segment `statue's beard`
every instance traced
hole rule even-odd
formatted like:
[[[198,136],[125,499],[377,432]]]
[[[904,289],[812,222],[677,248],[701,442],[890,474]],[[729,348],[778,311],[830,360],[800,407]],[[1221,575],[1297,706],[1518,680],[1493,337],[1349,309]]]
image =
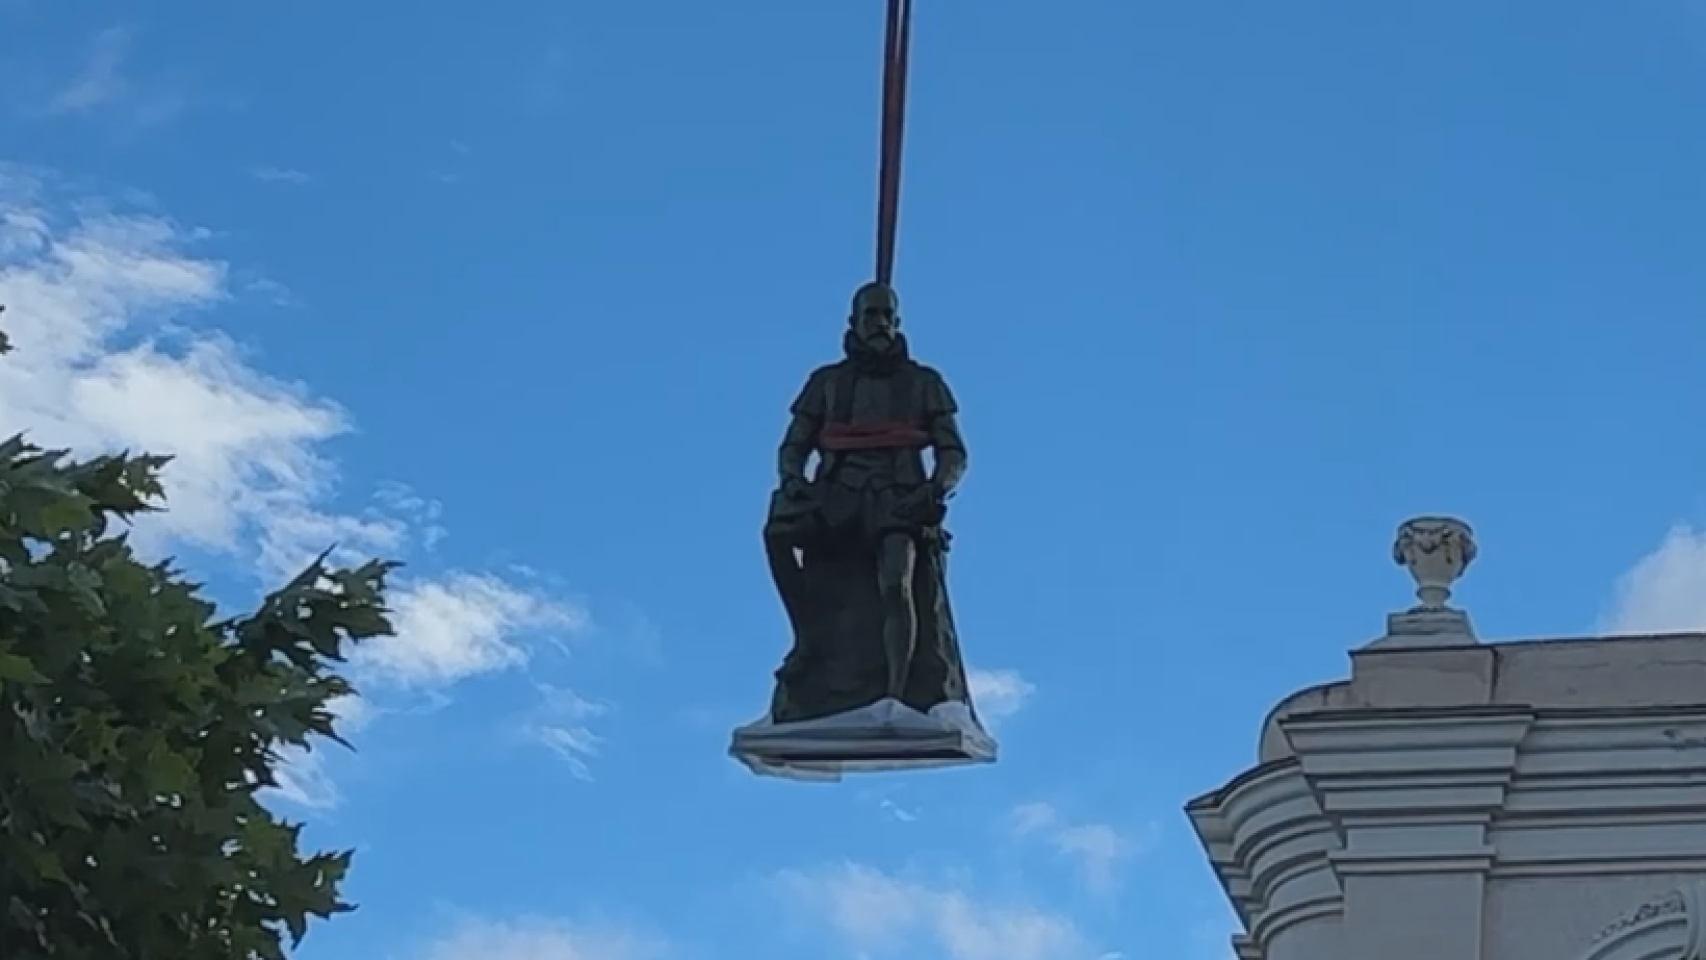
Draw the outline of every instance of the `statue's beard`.
[[[895,331],[886,336],[879,336],[872,332],[863,332],[855,329],[846,331],[843,343],[847,357],[863,370],[875,373],[891,370],[908,360],[909,354],[905,336]]]

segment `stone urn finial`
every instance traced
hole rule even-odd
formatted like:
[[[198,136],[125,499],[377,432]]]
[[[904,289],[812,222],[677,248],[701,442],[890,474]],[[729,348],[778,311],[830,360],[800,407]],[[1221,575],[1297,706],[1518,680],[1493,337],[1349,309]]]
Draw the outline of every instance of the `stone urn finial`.
[[[1393,549],[1394,561],[1408,569],[1417,584],[1418,612],[1447,611],[1453,584],[1460,578],[1477,556],[1477,548],[1471,527],[1463,521],[1452,517],[1426,516],[1409,519],[1399,526]]]

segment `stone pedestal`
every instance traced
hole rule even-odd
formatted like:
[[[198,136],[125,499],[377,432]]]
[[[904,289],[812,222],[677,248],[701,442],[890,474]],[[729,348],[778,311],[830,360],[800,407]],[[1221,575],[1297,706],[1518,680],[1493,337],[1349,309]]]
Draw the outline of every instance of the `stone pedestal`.
[[[1369,644],[1371,648],[1418,648],[1468,646],[1478,643],[1467,613],[1457,609],[1417,610],[1388,614],[1386,634]]]
[[[998,747],[966,704],[946,703],[926,715],[890,698],[868,707],[813,721],[777,725],[765,718],[735,730],[729,753],[757,774],[791,779],[836,781],[845,773],[913,770],[994,762]]]

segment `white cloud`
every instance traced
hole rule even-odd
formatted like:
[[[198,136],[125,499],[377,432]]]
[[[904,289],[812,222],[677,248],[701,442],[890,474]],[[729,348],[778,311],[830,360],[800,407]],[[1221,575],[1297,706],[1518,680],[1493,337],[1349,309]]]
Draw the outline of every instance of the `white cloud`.
[[[368,506],[355,512],[337,509],[338,471],[323,445],[350,429],[347,415],[330,400],[260,372],[229,338],[184,321],[233,297],[228,264],[199,250],[207,235],[159,216],[115,213],[105,204],[55,198],[53,182],[0,166],[0,323],[16,350],[0,360],[0,436],[26,429],[36,443],[90,454],[117,449],[169,454],[167,511],[141,519],[132,537],[140,549],[159,555],[188,547],[254,564],[254,575],[271,586],[336,542],[340,559],[401,558],[444,537],[438,505],[399,484],[383,485]],[[525,585],[486,573],[453,573],[395,580],[391,599],[399,634],[357,648],[355,667],[364,686],[443,687],[468,677],[525,664],[528,642],[547,632],[573,633],[587,624],[584,612]],[[290,795],[306,802],[332,803],[320,754],[292,758]]]
[[[1112,891],[1117,884],[1118,870],[1122,863],[1140,851],[1145,843],[1108,824],[1099,822],[1076,822],[1063,817],[1055,807],[1046,803],[1037,802],[1019,805],[1010,814],[1010,825],[1015,837],[1041,839],[1059,855],[1073,861],[1085,886],[1093,892],[1104,894]]]
[[[1618,583],[1615,603],[1603,626],[1605,632],[1615,634],[1640,634],[1673,632],[1706,631],[1706,532],[1680,525],[1671,529],[1657,550],[1640,560]]]
[[[938,956],[945,960],[1098,960],[1103,956],[1070,918],[1031,903],[982,899],[964,886],[900,877],[866,866],[850,863],[817,872],[787,872],[779,880],[784,895],[822,919],[845,943],[849,954],[860,958]]]
[[[351,694],[331,700],[326,706],[334,717],[338,734],[346,738],[366,727],[375,719],[377,713],[369,701],[357,694]]]
[[[1020,711],[1035,691],[1035,686],[1013,670],[981,670],[973,668],[968,671],[968,680],[972,701],[980,718],[991,724],[1010,718]]]
[[[317,506],[335,482],[335,471],[316,446],[348,429],[337,407],[249,367],[229,340],[217,334],[171,329],[160,320],[212,307],[226,297],[226,263],[189,253],[197,235],[161,217],[97,214],[66,220],[28,202],[34,185],[0,172],[0,302],[6,303],[5,328],[17,351],[0,361],[0,430],[28,429],[37,442],[81,450],[137,449],[169,453],[170,511],[150,518],[137,534],[144,542],[181,544],[235,554],[258,545],[269,576],[294,570],[336,539],[357,548],[393,549],[404,534],[395,524],[328,513]]]
[[[357,669],[385,681],[409,685],[440,685],[525,664],[529,653],[515,638],[549,630],[578,630],[586,626],[586,615],[576,608],[555,602],[489,574],[452,573],[438,580],[404,583],[392,592],[396,636],[375,638],[359,647],[354,658]]]
[[[626,931],[582,928],[574,925],[548,920],[527,919],[515,921],[465,920],[449,935],[418,953],[420,960],[657,960],[666,953],[660,940]]]

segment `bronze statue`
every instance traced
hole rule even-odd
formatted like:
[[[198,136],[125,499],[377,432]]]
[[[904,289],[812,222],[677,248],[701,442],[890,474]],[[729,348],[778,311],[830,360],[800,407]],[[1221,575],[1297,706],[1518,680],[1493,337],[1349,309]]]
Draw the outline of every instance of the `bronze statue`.
[[[855,293],[842,360],[813,371],[794,403],[778,457],[779,484],[772,497],[763,536],[769,564],[795,636],[792,648],[778,671],[769,720],[744,732],[812,727],[813,722],[862,715],[864,721],[838,727],[836,751],[807,746],[795,760],[835,757],[874,761],[928,757],[938,762],[992,758],[994,745],[975,720],[947,589],[946,562],[950,537],[943,525],[948,503],[966,470],[967,457],[952,393],[939,372],[913,359],[900,326],[897,297],[889,286],[872,282]],[[736,754],[741,755],[742,732],[736,732]]]

